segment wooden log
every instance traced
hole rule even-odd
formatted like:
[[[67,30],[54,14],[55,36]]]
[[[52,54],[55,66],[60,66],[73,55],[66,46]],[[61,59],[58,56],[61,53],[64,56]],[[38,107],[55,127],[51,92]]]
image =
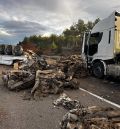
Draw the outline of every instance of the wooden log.
[[[112,111],[114,109],[112,108],[108,108],[110,107],[105,108],[96,106],[91,106],[93,107],[89,107],[84,110],[88,110],[86,111],[91,114],[102,111]]]
[[[24,81],[16,81],[10,80],[8,83],[8,89],[11,90],[17,90],[18,91],[24,89],[30,88],[34,86],[35,80],[35,76],[33,75],[29,76],[27,77],[29,78],[25,78]]]
[[[114,129],[120,129],[120,123],[115,123],[114,125]]]
[[[113,118],[111,119],[112,123],[120,123],[120,117],[116,117],[118,118]]]
[[[110,118],[120,117],[120,110],[113,110],[115,111],[110,111],[106,112],[109,119]]]

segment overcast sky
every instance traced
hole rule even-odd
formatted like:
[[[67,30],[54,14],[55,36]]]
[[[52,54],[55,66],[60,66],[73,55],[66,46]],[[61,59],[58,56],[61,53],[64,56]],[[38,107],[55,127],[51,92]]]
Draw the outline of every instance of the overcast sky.
[[[115,10],[116,10],[120,11],[120,0],[69,0],[0,0],[0,43],[17,43],[20,41],[22,41],[25,36],[29,36],[34,34],[39,35],[48,35],[52,33],[59,34],[66,28],[67,28],[79,19],[83,19],[87,22],[89,20],[93,20],[92,21],[99,17],[102,19],[102,18],[106,17]]]

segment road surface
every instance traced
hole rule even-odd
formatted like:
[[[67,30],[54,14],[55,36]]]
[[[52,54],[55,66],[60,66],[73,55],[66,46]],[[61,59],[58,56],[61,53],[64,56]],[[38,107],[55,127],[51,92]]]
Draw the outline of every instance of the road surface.
[[[59,129],[59,124],[63,116],[67,111],[61,107],[60,108],[56,107],[53,106],[53,101],[57,99],[60,95],[51,95],[49,96],[36,101],[34,100],[29,101],[27,100],[23,100],[22,97],[24,93],[24,91],[18,92],[12,92],[7,89],[8,88],[3,87],[2,81],[0,79],[0,129]],[[120,88],[119,83],[108,82],[108,80],[101,80],[91,77],[88,78],[80,79],[80,88],[84,89],[92,93],[109,100],[115,103],[120,104],[120,96],[119,91],[120,93]],[[80,101],[83,106],[96,106],[109,107],[118,108],[93,96],[88,93],[81,90],[68,90],[64,92],[69,95],[72,99],[76,99]]]

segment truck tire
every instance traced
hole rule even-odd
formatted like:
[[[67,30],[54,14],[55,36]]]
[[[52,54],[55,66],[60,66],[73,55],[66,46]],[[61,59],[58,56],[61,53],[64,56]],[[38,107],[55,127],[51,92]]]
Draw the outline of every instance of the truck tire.
[[[3,56],[5,49],[5,45],[1,44],[3,45],[0,45],[0,54],[2,54]]]
[[[92,67],[92,72],[94,76],[100,79],[104,77],[104,64],[103,66],[102,62],[99,61],[99,62],[94,63]]]
[[[14,47],[13,51],[13,55],[18,56],[24,55],[23,54],[23,50],[21,46],[19,45],[18,45]]]
[[[5,49],[5,54],[8,55],[12,55],[12,45],[7,45]]]

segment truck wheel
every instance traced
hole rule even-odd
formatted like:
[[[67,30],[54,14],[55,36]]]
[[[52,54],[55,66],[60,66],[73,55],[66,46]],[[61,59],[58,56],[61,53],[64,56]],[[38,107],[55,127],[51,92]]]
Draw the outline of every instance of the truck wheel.
[[[104,77],[104,67],[102,63],[101,62],[97,62],[93,64],[92,71],[94,76],[100,79]]]

